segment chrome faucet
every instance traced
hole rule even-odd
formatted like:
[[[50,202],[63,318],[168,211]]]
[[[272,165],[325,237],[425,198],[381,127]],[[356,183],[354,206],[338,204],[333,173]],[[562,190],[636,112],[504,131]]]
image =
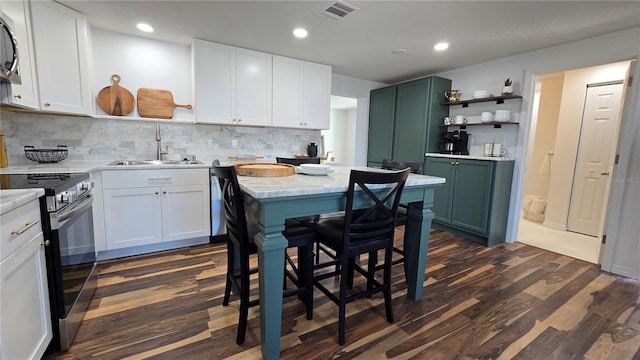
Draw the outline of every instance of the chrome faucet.
[[[163,160],[162,157],[163,155],[168,154],[168,146],[167,148],[166,146],[164,151],[162,150],[161,139],[161,135],[160,128],[159,124],[156,124],[156,130],[155,139],[157,143],[157,155],[156,160]]]

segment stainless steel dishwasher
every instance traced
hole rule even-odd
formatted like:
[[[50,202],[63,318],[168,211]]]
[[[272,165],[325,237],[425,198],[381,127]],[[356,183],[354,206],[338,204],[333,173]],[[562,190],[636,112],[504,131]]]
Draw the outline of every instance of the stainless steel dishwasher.
[[[225,240],[226,229],[225,224],[222,203],[222,198],[218,180],[211,168],[210,173],[210,180],[211,214],[211,242],[221,242]]]

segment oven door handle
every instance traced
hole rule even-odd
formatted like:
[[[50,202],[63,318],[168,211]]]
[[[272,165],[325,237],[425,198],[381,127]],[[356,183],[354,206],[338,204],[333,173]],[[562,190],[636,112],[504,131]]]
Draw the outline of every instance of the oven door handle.
[[[78,206],[67,212],[59,214],[58,217],[58,221],[61,222],[66,220],[83,212],[91,207],[93,202],[93,197],[89,194],[86,199]]]

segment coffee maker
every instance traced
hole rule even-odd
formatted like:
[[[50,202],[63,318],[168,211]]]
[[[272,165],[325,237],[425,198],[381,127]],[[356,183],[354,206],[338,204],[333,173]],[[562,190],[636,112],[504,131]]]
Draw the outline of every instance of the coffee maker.
[[[455,130],[457,131],[445,132],[442,136],[443,140],[441,150],[440,152],[444,154],[463,155],[469,155],[468,148],[468,132],[460,130]]]

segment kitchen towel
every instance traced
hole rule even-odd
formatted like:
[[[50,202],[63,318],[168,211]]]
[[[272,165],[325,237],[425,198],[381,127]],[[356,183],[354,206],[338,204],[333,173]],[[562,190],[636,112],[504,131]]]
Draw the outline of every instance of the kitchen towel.
[[[550,175],[552,158],[553,160],[554,151],[548,151],[544,158],[540,168],[539,170],[539,174],[548,176]]]

